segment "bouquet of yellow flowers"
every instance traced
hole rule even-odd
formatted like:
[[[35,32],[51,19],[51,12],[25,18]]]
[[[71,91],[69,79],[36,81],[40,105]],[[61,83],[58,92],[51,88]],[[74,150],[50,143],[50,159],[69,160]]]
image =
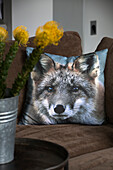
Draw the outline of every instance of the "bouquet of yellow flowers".
[[[29,59],[26,59],[26,60],[22,69],[15,80],[11,90],[10,91],[10,95],[13,96],[19,95],[20,91],[25,85],[30,73],[38,61],[40,57],[41,53],[42,54],[45,47],[52,44],[57,45],[58,45],[59,40],[62,38],[63,34],[63,29],[57,22],[53,21],[49,21],[43,26],[38,27],[36,31],[36,35],[34,41],[36,47],[31,54]],[[15,39],[14,43],[13,44],[10,48],[8,53],[6,55],[4,60],[3,57],[5,49],[5,43],[8,36],[8,33],[4,28],[0,27],[0,98],[5,98],[6,88],[7,90],[6,80],[10,66],[16,56],[16,54],[18,50],[21,45],[27,46],[27,45],[29,38],[29,34],[26,27],[24,26],[19,26],[13,31],[13,35]]]

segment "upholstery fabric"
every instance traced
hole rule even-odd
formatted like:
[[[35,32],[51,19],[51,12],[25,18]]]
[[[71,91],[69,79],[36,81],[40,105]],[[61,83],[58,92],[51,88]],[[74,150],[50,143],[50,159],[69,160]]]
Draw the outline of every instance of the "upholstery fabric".
[[[74,124],[67,124],[63,125],[47,125],[49,126],[41,125],[40,126],[34,125],[25,125],[27,126],[21,125],[17,125],[16,133],[16,137],[29,138],[37,139],[46,140],[57,143],[65,147],[66,147],[69,152],[70,156],[70,158],[72,158],[76,156],[80,156],[80,155],[92,152],[107,148],[113,147],[113,125],[108,124],[110,125],[94,126],[80,125]]]
[[[59,43],[58,46],[52,45],[46,47],[44,51],[45,52],[53,54],[65,56],[69,57],[75,55],[73,56],[81,55],[82,53],[81,43],[81,39],[78,33],[74,31],[65,31],[64,34]],[[30,38],[30,43],[28,44],[29,48],[31,45],[31,47],[35,47],[33,43],[34,37]]]
[[[113,170],[113,147],[106,149],[102,149],[102,150],[86,154],[73,158],[69,160],[69,163],[70,167],[69,165],[70,170],[76,170],[74,169],[81,170]]]
[[[91,168],[96,167],[94,170],[96,170],[97,167],[101,162],[102,168],[105,163],[107,165],[109,164],[106,162],[111,160],[111,157],[113,160],[112,149],[109,156],[109,152],[107,152],[107,155],[101,155],[101,154],[100,150],[107,149],[113,147],[113,125],[107,124],[109,125],[95,126],[80,125],[74,124],[67,124],[65,125],[47,125],[49,126],[41,125],[40,126],[34,125],[17,125],[16,133],[16,137],[38,139],[54,142],[63,146],[68,150],[70,158],[69,167],[70,165],[70,170],[75,170],[77,166],[77,170],[87,170]],[[105,161],[106,157],[108,159]],[[102,164],[103,161],[103,165]]]
[[[102,39],[97,48],[96,51],[101,50],[107,48],[109,49],[108,52],[106,64],[105,71],[105,108],[106,112],[109,122],[113,123],[113,39],[111,38],[106,37]]]

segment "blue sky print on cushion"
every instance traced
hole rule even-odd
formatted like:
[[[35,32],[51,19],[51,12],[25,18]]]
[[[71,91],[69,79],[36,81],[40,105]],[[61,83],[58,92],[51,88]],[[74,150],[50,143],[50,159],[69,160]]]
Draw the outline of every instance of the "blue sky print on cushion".
[[[104,50],[100,51],[80,56],[76,56],[68,57],[62,56],[46,53],[41,56],[39,61],[34,69],[31,73],[28,85],[28,89],[27,96],[22,119],[19,124],[48,124],[77,123],[95,125],[101,125],[105,121],[104,102],[104,71],[108,49]],[[28,56],[33,48],[27,48]]]

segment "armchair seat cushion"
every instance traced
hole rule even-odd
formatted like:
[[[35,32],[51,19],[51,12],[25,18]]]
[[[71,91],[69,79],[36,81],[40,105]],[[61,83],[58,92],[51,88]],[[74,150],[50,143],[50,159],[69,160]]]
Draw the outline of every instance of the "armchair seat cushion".
[[[82,155],[88,153],[94,152],[99,150],[108,148],[113,147],[113,125],[109,124],[108,125],[96,126],[91,126],[75,124],[66,124],[64,125],[21,125],[17,125],[16,133],[16,137],[27,138],[39,139],[49,141],[54,142],[63,146],[68,150],[70,157],[71,158]]]
[[[82,155],[83,156],[80,156],[70,159],[69,164],[70,170],[76,170],[74,169],[81,170],[109,170],[107,169],[112,170],[113,168],[113,147],[111,148],[109,148],[94,152]]]

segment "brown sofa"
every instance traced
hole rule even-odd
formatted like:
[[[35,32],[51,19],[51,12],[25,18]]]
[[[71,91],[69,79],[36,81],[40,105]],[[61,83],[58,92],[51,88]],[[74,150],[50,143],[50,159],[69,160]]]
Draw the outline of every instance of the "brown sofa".
[[[101,41],[96,50],[97,51],[103,49],[108,48],[108,53],[105,71],[105,107],[107,118],[107,123],[101,126],[92,126],[76,124],[71,124],[49,125],[31,125],[27,126],[21,125],[17,125],[16,133],[16,137],[21,138],[26,138],[41,139],[49,141],[54,142],[63,146],[68,150],[69,154],[69,169],[72,170],[113,170],[113,112],[113,39],[105,37]],[[74,56],[83,54],[82,53],[81,40],[79,34],[76,32],[66,31],[58,46],[48,46],[45,50],[46,52],[63,55],[68,57],[74,55]],[[20,71],[26,56],[25,47],[21,47],[9,71],[8,80],[7,78],[8,87],[10,87],[16,76],[18,71]],[[21,91],[20,95],[18,119],[20,119],[22,113],[22,109],[25,99],[26,86],[25,89]],[[30,38],[28,46],[33,46],[33,38]],[[12,42],[12,41],[7,43],[6,52]]]

